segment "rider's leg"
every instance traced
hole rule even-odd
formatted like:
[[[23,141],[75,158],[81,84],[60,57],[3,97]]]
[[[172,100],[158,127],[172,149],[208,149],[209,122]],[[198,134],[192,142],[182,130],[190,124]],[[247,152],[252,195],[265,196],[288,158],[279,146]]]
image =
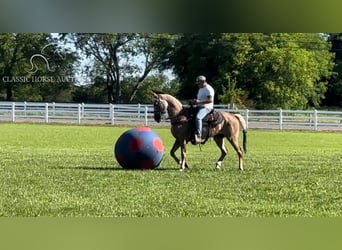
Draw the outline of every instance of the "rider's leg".
[[[202,120],[210,111],[210,110],[204,107],[202,108],[200,108],[196,116],[196,136],[197,134],[200,138],[202,135]]]

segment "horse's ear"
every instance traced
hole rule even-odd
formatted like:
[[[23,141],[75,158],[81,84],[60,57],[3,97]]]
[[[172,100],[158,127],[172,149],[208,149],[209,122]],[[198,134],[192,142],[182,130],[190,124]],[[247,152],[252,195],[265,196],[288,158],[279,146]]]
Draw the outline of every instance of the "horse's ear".
[[[153,93],[158,95],[161,94],[166,94],[164,92],[156,90],[152,90]]]
[[[157,98],[161,97],[158,95],[165,94],[163,92],[156,90],[152,90],[153,97]]]
[[[154,98],[157,98],[158,96],[158,94],[153,90],[152,89],[152,94]]]

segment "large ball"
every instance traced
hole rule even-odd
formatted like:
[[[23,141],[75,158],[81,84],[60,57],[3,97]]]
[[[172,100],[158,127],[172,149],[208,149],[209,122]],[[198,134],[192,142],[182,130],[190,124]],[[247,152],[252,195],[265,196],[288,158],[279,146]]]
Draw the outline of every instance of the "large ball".
[[[114,151],[116,159],[121,166],[126,169],[153,169],[159,166],[164,154],[164,148],[163,143],[159,136],[151,129],[147,127],[140,127],[128,130],[121,135],[116,142]]]

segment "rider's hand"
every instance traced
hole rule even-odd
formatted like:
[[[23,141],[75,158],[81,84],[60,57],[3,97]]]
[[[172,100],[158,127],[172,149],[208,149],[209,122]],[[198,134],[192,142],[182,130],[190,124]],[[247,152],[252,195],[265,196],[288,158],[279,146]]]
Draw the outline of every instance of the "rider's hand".
[[[193,105],[197,105],[198,104],[198,100],[197,99],[193,99],[192,101],[191,99],[191,104]]]

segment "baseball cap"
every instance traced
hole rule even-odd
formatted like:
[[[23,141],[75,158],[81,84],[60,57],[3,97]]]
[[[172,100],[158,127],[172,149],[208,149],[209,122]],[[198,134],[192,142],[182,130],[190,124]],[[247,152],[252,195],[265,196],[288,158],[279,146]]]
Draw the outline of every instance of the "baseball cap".
[[[202,82],[206,81],[206,77],[202,75],[198,75],[200,76],[197,76],[196,81],[196,83],[201,82]]]

